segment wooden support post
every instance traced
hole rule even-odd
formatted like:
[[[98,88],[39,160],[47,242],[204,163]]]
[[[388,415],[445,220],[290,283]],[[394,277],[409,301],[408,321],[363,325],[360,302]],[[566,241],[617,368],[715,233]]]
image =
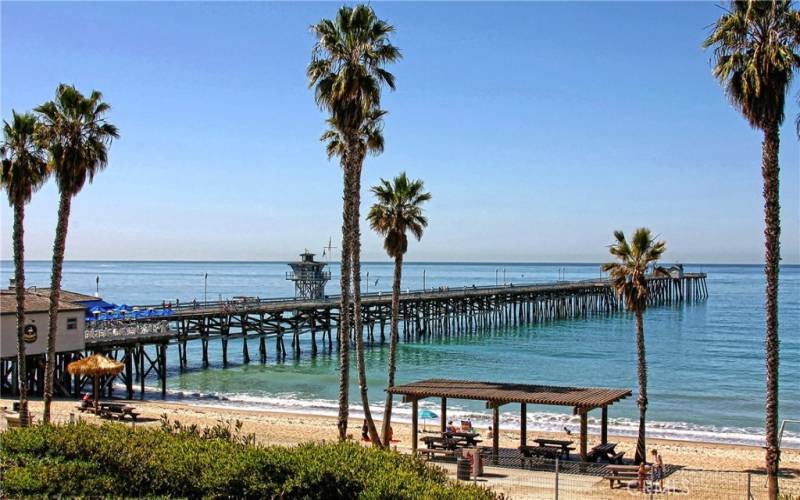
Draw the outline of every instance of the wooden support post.
[[[608,407],[603,405],[602,409],[601,430],[601,444],[607,444],[608,419]]]
[[[241,316],[241,325],[243,348],[243,363],[248,364],[250,360],[248,345],[247,314]]]
[[[265,339],[265,335],[262,331],[259,336],[259,356],[261,364],[266,363],[267,359],[267,349]]]
[[[221,335],[222,351],[223,363],[223,367],[227,367],[228,365],[227,346],[228,348],[228,337],[227,332],[223,332],[222,337]]]
[[[527,407],[526,403],[521,403],[520,416],[520,446],[527,446]]]
[[[440,428],[440,430],[443,434],[447,429],[447,398],[443,397],[441,399]]]
[[[139,364],[140,386],[140,398],[144,400],[145,388],[145,365],[144,361],[145,357],[145,352],[144,354],[145,346],[140,344],[138,349],[139,355]]]
[[[412,456],[416,456],[418,447],[418,402],[415,398],[412,402],[412,425],[411,429],[412,437]]]
[[[133,351],[129,346],[125,350],[125,380],[127,393],[127,397],[129,400],[133,398],[133,365],[132,361]]]
[[[499,404],[494,404],[492,413],[493,417],[493,425],[492,448],[492,459],[494,464],[498,464],[499,450],[499,438],[500,434],[499,423]]]
[[[581,408],[578,410],[580,415],[580,441],[579,448],[581,461],[586,462],[587,460],[587,410]]]
[[[316,319],[312,312],[312,314],[310,317],[310,322],[311,344],[311,350],[312,356],[316,356],[317,352],[316,326]]]
[[[203,368],[208,368],[209,364],[208,353],[208,342],[209,344],[207,333],[204,324],[205,320],[202,320],[201,327],[201,332],[202,354],[202,362]]]
[[[166,359],[167,345],[165,344],[160,344],[160,359],[161,381],[161,395],[163,400],[166,396],[166,387],[167,365],[167,357]]]

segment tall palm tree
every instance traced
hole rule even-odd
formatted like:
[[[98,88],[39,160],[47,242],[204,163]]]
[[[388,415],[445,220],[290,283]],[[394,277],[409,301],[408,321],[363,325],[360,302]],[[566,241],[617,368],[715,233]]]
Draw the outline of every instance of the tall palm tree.
[[[350,178],[356,180],[345,185],[345,190],[360,199],[360,167],[368,153],[378,155],[384,151],[384,139],[382,134],[383,124],[382,118],[386,115],[386,111],[378,109],[373,109],[368,111],[358,133],[356,147],[352,150],[355,157],[351,163],[359,166],[359,172]],[[366,379],[363,350],[363,340],[359,334],[356,338],[357,369],[362,399],[362,404],[373,444],[379,444],[377,432],[368,403]],[[335,156],[339,156],[342,166],[349,163],[343,135],[334,117],[330,117],[327,121],[330,128],[319,138],[326,143],[327,154],[329,159]],[[358,232],[359,221],[358,209],[349,211],[348,227]],[[353,307],[354,312],[360,310],[360,287],[358,287],[359,294],[354,294]],[[361,315],[357,313],[354,317],[354,331],[361,332]],[[352,266],[354,250],[352,241],[347,248],[347,252],[352,256],[348,260]],[[353,275],[349,283],[360,282],[360,270],[357,275]],[[340,319],[340,346],[346,350],[349,346],[343,346],[341,342],[341,331],[349,331],[349,327],[346,329],[342,328]],[[356,236],[356,243],[360,237]]]
[[[390,43],[389,38],[394,29],[391,25],[377,18],[372,8],[363,4],[353,7],[344,6],[340,8],[335,19],[324,19],[310,28],[317,39],[307,71],[309,87],[313,87],[317,104],[330,113],[330,117],[340,135],[344,184],[340,319],[340,378],[338,427],[340,440],[346,439],[348,408],[350,309],[350,296],[352,287],[352,304],[355,317],[357,355],[362,356],[363,345],[360,341],[360,233],[359,228],[360,178],[364,154],[359,154],[361,129],[371,112],[380,108],[381,87],[385,84],[394,90],[394,76],[384,68],[401,57],[399,50]],[[363,363],[359,363],[359,382],[365,415],[373,442],[378,438],[368,405],[366,380]]]
[[[617,295],[622,298],[627,310],[635,313],[636,321],[636,339],[638,359],[638,373],[639,393],[637,402],[639,407],[639,427],[635,458],[637,464],[646,460],[645,433],[645,424],[647,405],[647,374],[643,315],[647,305],[648,291],[646,277],[648,269],[658,261],[666,249],[666,242],[656,241],[648,228],[639,228],[635,232],[629,245],[623,232],[618,230],[614,232],[616,243],[610,246],[610,254],[616,258],[617,262],[603,264],[602,270],[609,273],[611,284]]]
[[[742,114],[751,126],[763,132],[762,155],[762,168],[765,223],[766,337],[765,343],[767,372],[766,391],[766,467],[768,475],[768,493],[771,499],[777,497],[778,489],[777,476],[779,464],[778,429],[778,380],[779,358],[778,309],[778,289],[780,250],[779,161],[779,129],[784,119],[786,94],[793,75],[800,65],[800,56],[797,52],[800,41],[800,13],[789,0],[755,1],[735,1],[716,23],[712,32],[703,44],[705,48],[713,47],[713,73],[723,86],[730,101]]]
[[[40,124],[32,113],[19,114],[12,110],[12,123],[4,122],[4,139],[0,147],[0,154],[2,158],[2,175],[0,183],[7,193],[9,202],[14,211],[13,236],[15,275],[17,348],[17,366],[21,425],[28,426],[27,373],[24,334],[25,281],[24,266],[24,223],[25,205],[31,200],[33,193],[39,189],[47,179],[49,172],[46,156],[39,137]]]
[[[376,199],[367,216],[371,228],[384,237],[384,248],[389,256],[395,259],[392,293],[390,349],[389,355],[387,388],[395,385],[396,354],[399,337],[398,327],[401,278],[403,259],[408,247],[407,231],[410,231],[419,242],[428,223],[427,218],[423,215],[422,204],[431,199],[431,194],[424,191],[424,184],[422,180],[409,180],[404,171],[392,181],[382,179],[380,184],[371,188]],[[387,393],[381,439],[385,447],[390,446],[389,434],[392,406],[392,394]]]
[[[118,129],[104,118],[111,106],[102,100],[102,94],[95,90],[87,97],[70,85],[60,84],[56,91],[55,99],[36,108],[43,121],[43,131],[49,153],[50,162],[59,189],[60,197],[55,239],[54,243],[50,294],[43,422],[49,423],[55,364],[55,343],[62,270],[72,198],[80,192],[87,180],[91,182],[96,174],[108,165],[108,146],[114,138],[118,138]]]

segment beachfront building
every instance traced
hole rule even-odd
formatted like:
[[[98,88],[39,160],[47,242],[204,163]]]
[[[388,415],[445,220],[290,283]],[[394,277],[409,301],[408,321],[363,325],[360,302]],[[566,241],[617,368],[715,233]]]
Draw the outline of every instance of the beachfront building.
[[[302,260],[289,263],[292,271],[286,273],[286,279],[294,282],[295,286],[295,298],[310,299],[322,299],[325,295],[324,291],[325,285],[331,278],[330,272],[323,270],[327,263],[314,261],[314,254],[305,250],[300,256]]]
[[[40,392],[43,387],[45,355],[47,348],[48,314],[50,289],[31,287],[25,292],[25,335],[29,389],[34,393]],[[59,304],[56,335],[56,353],[77,353],[83,351],[85,347],[86,305],[99,299],[92,296],[62,290]],[[2,394],[16,393],[16,368],[17,346],[16,311],[17,304],[15,291],[12,284],[8,289],[0,290],[0,362]]]

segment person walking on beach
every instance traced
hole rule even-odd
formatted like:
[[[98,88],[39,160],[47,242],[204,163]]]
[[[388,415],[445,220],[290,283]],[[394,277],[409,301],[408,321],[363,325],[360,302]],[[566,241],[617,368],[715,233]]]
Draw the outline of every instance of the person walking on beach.
[[[664,491],[664,466],[662,457],[655,448],[651,451],[653,458],[653,481],[658,481],[660,491]]]
[[[370,441],[369,432],[369,427],[366,419],[364,419],[362,427],[362,441],[368,442]]]

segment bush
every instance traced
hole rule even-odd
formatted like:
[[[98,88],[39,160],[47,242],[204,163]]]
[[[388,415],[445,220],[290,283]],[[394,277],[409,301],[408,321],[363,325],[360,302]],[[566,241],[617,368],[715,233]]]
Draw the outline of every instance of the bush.
[[[83,423],[61,426],[41,426],[10,430],[0,435],[0,461],[4,464],[3,491],[10,496],[160,496],[234,498],[440,498],[447,499],[494,498],[493,494],[485,489],[448,480],[444,472],[407,455],[345,443],[325,445],[307,444],[294,447],[262,447],[255,445],[250,437],[220,426],[203,430],[165,421],[161,429],[134,429],[118,424],[107,423],[99,427]]]

